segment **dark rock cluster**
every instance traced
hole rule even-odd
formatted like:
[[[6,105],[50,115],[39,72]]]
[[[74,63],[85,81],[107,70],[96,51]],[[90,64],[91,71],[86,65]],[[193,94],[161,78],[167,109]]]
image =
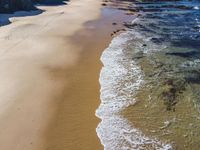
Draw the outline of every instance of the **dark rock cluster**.
[[[163,82],[163,86],[164,86],[163,90],[161,94],[161,97],[164,101],[165,106],[166,104],[166,110],[169,111],[175,111],[175,106],[178,102],[179,98],[178,98],[180,93],[182,93],[185,89],[185,81],[180,79],[176,79],[171,78],[167,79]]]
[[[51,4],[55,5],[56,4],[63,4],[63,0],[0,0],[0,13],[12,13],[16,11],[21,11],[19,10],[27,11],[37,9],[34,6],[35,3],[48,4],[48,5]]]
[[[33,3],[33,1],[31,0],[0,0],[0,13],[10,13],[20,10],[30,10],[35,9]]]

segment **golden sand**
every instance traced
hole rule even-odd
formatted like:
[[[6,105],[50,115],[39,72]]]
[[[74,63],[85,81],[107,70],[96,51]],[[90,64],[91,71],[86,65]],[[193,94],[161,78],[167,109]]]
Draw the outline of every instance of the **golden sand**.
[[[90,110],[90,116],[92,119],[87,121],[89,125],[89,132],[92,126],[93,132],[97,120],[94,116],[94,111],[98,104],[98,99],[93,97],[88,98],[80,96],[82,91],[78,91],[77,87],[83,87],[84,81],[75,83],[77,79],[71,78],[70,74],[77,74],[79,71],[70,72],[69,68],[78,65],[81,50],[76,44],[72,44],[70,37],[83,28],[83,24],[88,21],[98,18],[100,13],[100,4],[98,1],[90,0],[74,0],[67,5],[47,7],[39,6],[46,11],[40,15],[16,18],[11,18],[14,22],[9,25],[0,28],[0,72],[1,70],[0,79],[0,149],[5,150],[44,150],[48,147],[50,149],[49,145],[53,144],[52,141],[47,146],[46,133],[50,123],[55,120],[54,115],[56,113],[56,119],[60,119],[62,115],[57,113],[57,110],[62,110],[61,106],[66,107],[66,111],[63,111],[67,116],[74,113],[69,111],[71,110],[80,112],[80,120],[82,120],[84,115],[82,109],[87,109],[81,106],[82,97],[87,100],[88,114]],[[77,118],[70,117],[67,122],[71,127],[76,127],[72,120]],[[92,136],[93,140],[89,142],[95,142],[100,146],[100,144],[94,132]],[[73,108],[73,103],[77,100],[77,108]],[[68,133],[63,130],[62,134],[64,138]],[[79,99],[73,96],[77,96],[80,95]],[[84,136],[80,132],[79,136]],[[72,76],[78,78],[81,76]],[[63,149],[72,149],[67,147]],[[93,104],[89,102],[94,101]],[[58,127],[60,122],[58,120]],[[61,125],[60,129],[63,129]]]

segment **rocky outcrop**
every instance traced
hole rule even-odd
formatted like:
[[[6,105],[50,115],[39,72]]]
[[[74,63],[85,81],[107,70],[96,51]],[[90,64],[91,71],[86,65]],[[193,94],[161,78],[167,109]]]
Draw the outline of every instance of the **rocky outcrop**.
[[[27,11],[37,9],[34,7],[34,3],[39,3],[51,5],[52,4],[54,5],[59,4],[63,4],[63,0],[0,0],[0,13],[12,13],[16,11],[23,10]]]
[[[34,2],[47,5],[57,5],[64,4],[63,1],[68,1],[66,0],[33,0]]]
[[[0,0],[0,13],[10,13],[20,10],[30,10],[35,9],[34,4],[33,6],[33,1],[31,0]]]

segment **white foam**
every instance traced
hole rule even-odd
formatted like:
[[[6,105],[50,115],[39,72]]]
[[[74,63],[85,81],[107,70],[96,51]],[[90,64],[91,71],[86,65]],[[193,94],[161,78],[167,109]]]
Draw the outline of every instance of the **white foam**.
[[[189,60],[184,62],[179,66],[182,68],[190,70],[189,69],[195,70],[194,69],[198,70],[200,67],[200,59],[195,59],[192,61]]]
[[[127,49],[128,44],[129,40],[135,39],[137,35],[132,32],[128,32],[124,33],[113,39],[110,45],[103,53],[101,57],[101,60],[104,66],[101,71],[99,80],[101,85],[101,93],[100,97],[101,99],[101,103],[99,107],[96,111],[96,115],[102,120],[98,126],[96,130],[101,142],[104,146],[105,150],[133,150],[148,149],[146,145],[151,145],[152,148],[167,150],[171,149],[171,145],[162,143],[159,140],[147,137],[139,130],[133,127],[129,122],[129,121],[119,114],[123,109],[135,103],[134,95],[140,88],[144,82],[143,77],[143,73],[136,61],[134,61],[130,56],[132,51]]]
[[[194,6],[195,11],[196,10],[199,10],[199,6]]]

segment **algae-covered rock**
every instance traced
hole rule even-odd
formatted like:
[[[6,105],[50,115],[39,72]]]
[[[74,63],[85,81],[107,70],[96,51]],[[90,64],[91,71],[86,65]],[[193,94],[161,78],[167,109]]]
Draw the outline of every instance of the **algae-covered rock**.
[[[175,111],[175,106],[178,102],[179,101],[179,97],[182,92],[185,88],[186,84],[185,80],[181,79],[173,78],[168,78],[170,79],[165,79],[162,84],[163,85],[163,89],[162,87],[160,95],[161,99],[163,99],[164,103],[166,106],[166,110],[169,111]]]

